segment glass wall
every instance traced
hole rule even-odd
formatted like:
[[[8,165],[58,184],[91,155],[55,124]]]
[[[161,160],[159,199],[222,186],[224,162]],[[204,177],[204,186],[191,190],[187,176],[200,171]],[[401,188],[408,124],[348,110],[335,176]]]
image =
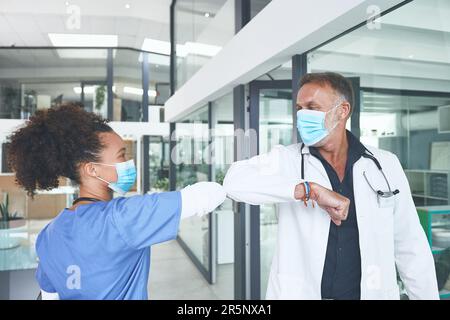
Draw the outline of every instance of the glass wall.
[[[200,181],[215,181],[221,184],[228,169],[233,162],[234,150],[233,95],[230,93],[201,108],[176,124],[176,147],[173,158],[176,164],[176,185],[178,189]],[[234,216],[232,202],[229,198],[210,215],[186,219],[181,222],[179,233],[180,238],[197,261],[201,263],[202,269],[206,271],[214,284],[211,288],[219,299],[234,299]]]
[[[177,0],[175,8],[175,33],[176,55],[176,77],[175,86],[177,90],[187,81],[204,65],[222,49],[228,41],[232,39],[235,34],[235,0],[219,0],[213,1],[191,0]],[[250,19],[252,19],[272,0],[249,0],[250,4]]]
[[[176,124],[176,140],[177,142],[175,159],[176,165],[176,187],[179,189],[197,182],[210,180],[209,173],[210,172],[208,147],[209,143],[208,116],[208,105],[194,112],[181,122]],[[210,271],[209,260],[210,256],[209,227],[209,215],[201,217],[194,217],[182,220],[180,225],[179,236],[182,240],[189,248],[192,253],[205,269]]]
[[[176,89],[180,87],[188,80],[208,61],[219,52],[222,48],[235,34],[234,15],[234,0],[200,1],[202,0],[177,0],[175,10],[175,30],[176,52]]]
[[[0,54],[0,118],[11,119],[26,119],[38,109],[45,109],[65,101],[82,101],[83,97],[87,108],[91,110],[98,95],[99,87],[106,85],[106,50],[60,49],[1,49]],[[103,111],[105,104],[100,102],[107,101],[105,96],[102,101],[97,100],[97,111]],[[96,57],[90,60],[89,56]]]
[[[216,246],[217,250],[216,257],[216,284],[213,289],[219,299],[234,299],[234,214],[231,200],[227,198],[223,204],[218,207],[214,213],[216,216]],[[212,102],[212,157],[211,161],[212,165],[212,180],[222,184],[224,177],[228,170],[234,159],[234,134],[233,111],[233,94],[228,94]]]
[[[98,113],[104,117],[108,116],[107,63],[107,49],[97,49],[81,48],[77,49],[59,48],[19,49],[5,48],[0,50],[0,119],[26,119],[37,110],[55,106],[65,101],[72,101],[81,102],[88,110]],[[112,121],[143,121],[143,109],[142,105],[143,85],[142,77],[143,73],[142,52],[137,50],[125,49],[113,49],[113,59],[111,68],[113,77],[113,90]],[[169,56],[147,53],[148,59],[149,105],[161,105],[167,100],[169,93]],[[156,112],[148,111],[160,121],[160,107]]]
[[[260,84],[256,84],[257,87],[261,86],[256,97],[251,96],[251,99],[257,99],[259,104],[259,154],[268,153],[276,144],[288,145],[293,143],[293,129],[292,121],[293,117],[292,90],[292,65],[291,59],[280,65],[256,79]],[[260,205],[260,294],[261,298],[265,298],[271,265],[277,241],[278,229],[278,208],[276,204],[270,205]],[[263,7],[271,1],[261,1],[260,4]],[[251,83],[250,86],[255,85]]]
[[[360,116],[361,142],[389,151],[397,155],[407,175],[416,207],[424,206],[449,205],[450,193],[450,73],[450,27],[448,23],[448,15],[450,11],[450,3],[446,1],[415,0],[387,14],[373,24],[363,26],[313,51],[308,54],[308,72],[331,71],[338,72],[346,76],[359,78],[361,99]],[[432,224],[428,235],[431,244],[436,235],[437,225]],[[447,215],[438,222],[440,229],[450,228]],[[441,298],[450,297],[450,290],[442,289]],[[449,245],[448,244],[439,250],[434,250],[436,261],[440,257],[439,253]]]
[[[169,191],[169,163],[170,159],[169,144],[168,137],[158,136],[149,136],[149,166],[147,170],[149,170],[150,192],[156,192]]]
[[[143,112],[142,103],[143,94],[142,85],[142,53],[138,51],[124,50],[114,50],[113,69],[113,90],[114,94],[113,107],[113,117],[115,121],[142,121]]]
[[[259,154],[268,153],[277,144],[288,145],[292,143],[292,89],[260,89],[259,94]],[[260,246],[261,268],[261,297],[265,296],[270,269],[277,240],[278,214],[276,205],[260,205]]]
[[[149,74],[149,104],[162,106],[170,96],[170,57],[167,55],[163,55],[159,54],[150,53],[148,54]]]

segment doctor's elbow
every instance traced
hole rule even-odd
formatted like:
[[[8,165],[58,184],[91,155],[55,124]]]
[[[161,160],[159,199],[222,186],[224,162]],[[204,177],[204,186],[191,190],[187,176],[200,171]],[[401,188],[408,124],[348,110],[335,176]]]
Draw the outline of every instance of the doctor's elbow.
[[[229,177],[231,176],[227,173],[224,178],[223,183],[223,187],[227,193],[228,194],[234,190],[234,183],[232,178]]]
[[[228,197],[236,201],[240,201],[239,200],[238,194],[243,190],[240,190],[239,186],[243,184],[241,182],[240,180],[236,174],[234,174],[233,167],[231,167],[228,172],[225,176],[223,182],[223,187]]]

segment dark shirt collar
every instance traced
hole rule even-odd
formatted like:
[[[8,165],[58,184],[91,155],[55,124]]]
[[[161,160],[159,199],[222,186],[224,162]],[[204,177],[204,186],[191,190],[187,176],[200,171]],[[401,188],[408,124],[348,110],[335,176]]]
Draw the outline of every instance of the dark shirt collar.
[[[346,130],[347,135],[348,147],[348,161],[352,162],[356,162],[362,155],[366,153],[366,148],[350,131]],[[314,156],[320,159],[324,159],[323,158],[318,149],[319,148],[313,147],[309,147],[309,152]]]

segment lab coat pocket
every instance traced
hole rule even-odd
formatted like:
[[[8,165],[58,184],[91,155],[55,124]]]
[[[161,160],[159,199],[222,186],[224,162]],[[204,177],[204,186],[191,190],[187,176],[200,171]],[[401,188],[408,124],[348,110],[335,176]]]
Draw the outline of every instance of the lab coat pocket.
[[[395,206],[395,196],[385,198],[381,197],[378,198],[378,207],[381,208],[389,208],[393,210]]]
[[[394,205],[385,205],[387,206],[379,207],[375,208],[375,212],[374,217],[375,221],[374,225],[376,226],[376,230],[378,234],[388,234],[393,235],[394,212]]]

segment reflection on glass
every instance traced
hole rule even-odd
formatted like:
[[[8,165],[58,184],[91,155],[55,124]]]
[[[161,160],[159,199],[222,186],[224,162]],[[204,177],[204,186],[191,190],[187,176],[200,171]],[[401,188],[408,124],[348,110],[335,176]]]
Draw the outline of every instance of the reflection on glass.
[[[142,97],[143,93],[142,86],[142,68],[141,64],[142,56],[141,52],[128,50],[117,50],[114,59],[114,85],[113,90],[114,94],[113,105],[113,119],[116,121],[141,121],[142,117]]]
[[[450,169],[450,134],[439,131],[438,126],[439,112],[443,106],[450,105],[450,93],[437,95],[430,93],[417,91],[414,96],[402,95],[395,92],[389,93],[363,92],[361,119],[361,140],[365,143],[395,153],[405,169],[413,195],[416,206],[449,205],[448,177]],[[375,107],[380,100],[384,101],[386,107]],[[416,146],[428,146],[420,149]]]
[[[155,192],[168,191],[169,189],[169,141],[160,136],[150,137],[149,152],[149,167],[150,187],[150,191]]]
[[[0,52],[0,119],[26,119],[37,110],[56,106],[66,101],[80,102],[87,110],[95,112],[106,118],[108,114],[107,65],[107,49],[95,49],[85,48],[69,49],[33,48],[25,49],[3,48]],[[142,64],[143,51],[129,49],[113,49],[113,118],[109,120],[120,121],[142,121],[143,117],[142,97],[143,93],[142,84]],[[148,53],[149,82],[148,93],[150,106],[163,104],[169,96],[169,59],[167,55]],[[160,121],[159,108],[152,116],[152,120]],[[153,110],[148,110],[151,115]]]
[[[65,101],[74,101],[83,102],[84,97],[87,108],[91,111],[95,100],[100,101],[101,95],[97,94],[100,86],[106,84],[106,49],[92,49],[88,50],[82,49],[17,49],[9,48],[0,50],[0,118],[9,119],[26,119],[37,110],[53,107]],[[103,107],[102,102],[98,106]]]
[[[234,299],[234,217],[232,205],[232,201],[227,198],[223,204],[217,208],[214,214],[216,215],[217,237],[217,274],[217,281],[215,287],[215,291],[220,299]],[[234,153],[234,144],[233,103],[233,97],[231,93],[217,100],[212,105],[213,123],[214,133],[212,139],[212,159],[213,181],[222,184],[225,175],[230,166],[233,161]]]
[[[260,91],[260,97],[259,144],[260,148],[259,153],[261,154],[269,152],[277,144],[288,145],[292,143],[292,91],[287,89],[264,89]],[[267,286],[268,277],[277,239],[277,226],[278,222],[276,205],[260,205],[260,245],[261,267],[261,297],[265,297]]]
[[[180,0],[176,2],[175,11],[175,32],[177,61],[176,72],[176,88],[180,88],[188,80],[208,61],[219,52],[222,48],[234,35],[234,0],[221,0],[213,1],[191,0]]]
[[[149,103],[152,105],[163,105],[170,96],[170,56],[160,54],[148,53],[149,71]]]
[[[177,168],[176,175],[177,179],[176,184],[178,190],[188,185],[201,181],[208,181],[209,162],[207,150],[209,138],[208,127],[208,110],[206,106],[190,116],[182,122],[176,124],[176,137],[177,141],[176,154],[176,160]],[[209,217],[207,215],[202,217],[194,217],[182,220],[180,225],[179,236],[190,249],[204,267],[209,271]]]

